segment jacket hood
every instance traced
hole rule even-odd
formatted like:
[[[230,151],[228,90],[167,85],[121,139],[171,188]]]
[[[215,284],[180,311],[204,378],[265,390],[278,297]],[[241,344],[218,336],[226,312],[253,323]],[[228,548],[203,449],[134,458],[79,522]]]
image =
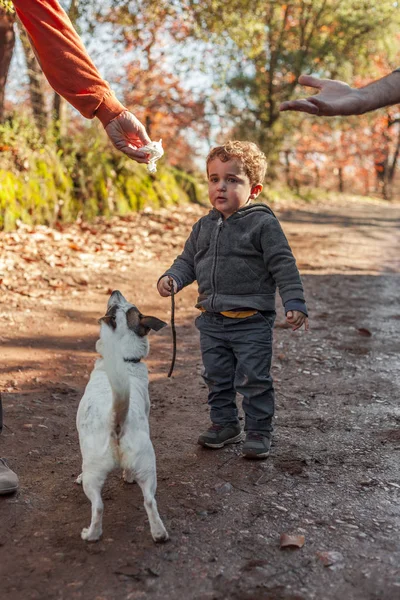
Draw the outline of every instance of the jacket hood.
[[[236,212],[227,219],[235,220],[247,216],[256,212],[262,212],[267,213],[275,217],[274,213],[270,207],[263,203],[252,203],[242,207]],[[221,217],[221,213],[217,209],[213,208],[208,215],[213,218],[217,218]]]

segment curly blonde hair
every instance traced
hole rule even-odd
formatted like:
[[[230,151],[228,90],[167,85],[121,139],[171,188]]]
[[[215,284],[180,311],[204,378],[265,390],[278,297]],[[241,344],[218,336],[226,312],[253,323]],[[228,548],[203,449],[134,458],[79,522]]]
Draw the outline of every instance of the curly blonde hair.
[[[213,148],[209,153],[206,160],[207,174],[208,176],[208,166],[211,161],[217,158],[223,162],[227,162],[233,158],[241,162],[252,186],[263,183],[267,168],[267,160],[265,155],[258,147],[255,143],[244,141],[229,141],[224,144]]]

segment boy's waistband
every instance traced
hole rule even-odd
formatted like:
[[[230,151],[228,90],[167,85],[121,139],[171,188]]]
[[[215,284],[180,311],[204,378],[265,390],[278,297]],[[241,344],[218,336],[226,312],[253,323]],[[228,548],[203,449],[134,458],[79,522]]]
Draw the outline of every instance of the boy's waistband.
[[[234,310],[222,311],[214,314],[222,315],[229,318],[246,318],[258,314],[256,313],[260,312],[254,309],[244,309],[240,310]],[[208,312],[202,307],[198,307],[198,309],[202,312]]]

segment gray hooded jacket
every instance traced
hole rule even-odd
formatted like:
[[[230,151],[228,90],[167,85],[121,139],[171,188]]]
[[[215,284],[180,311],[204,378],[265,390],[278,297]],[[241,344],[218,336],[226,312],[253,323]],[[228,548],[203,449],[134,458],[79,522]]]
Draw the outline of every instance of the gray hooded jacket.
[[[197,306],[213,312],[247,308],[268,311],[275,311],[275,295],[277,285],[283,304],[293,299],[304,302],[304,294],[300,276],[294,257],[278,220],[270,208],[261,202],[243,207],[224,221],[217,209],[211,210],[208,214],[196,222],[182,252],[163,276],[168,275],[172,276],[178,284],[178,290],[197,280],[199,293]]]

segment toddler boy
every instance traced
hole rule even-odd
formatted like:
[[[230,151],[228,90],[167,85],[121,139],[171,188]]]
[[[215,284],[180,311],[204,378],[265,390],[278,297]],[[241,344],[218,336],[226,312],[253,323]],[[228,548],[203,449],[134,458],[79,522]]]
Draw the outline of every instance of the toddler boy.
[[[159,280],[157,286],[160,296],[171,296],[170,277],[177,292],[197,279],[199,294],[196,306],[201,312],[195,323],[199,331],[204,372],[203,377],[209,389],[208,400],[212,426],[198,437],[198,443],[207,448],[221,448],[227,444],[241,441],[242,435],[236,403],[236,392],[242,393],[246,437],[243,447],[243,455],[248,458],[265,458],[269,455],[274,411],[274,387],[270,373],[272,356],[272,333],[275,316],[275,295],[277,286],[283,302],[288,323],[296,330],[303,325],[308,329],[308,320],[302,284],[295,260],[279,222],[270,208],[262,203],[250,204],[262,191],[267,164],[266,157],[253,142],[231,141],[211,150],[207,158],[207,170],[209,199],[213,209],[195,224],[181,254]]]

